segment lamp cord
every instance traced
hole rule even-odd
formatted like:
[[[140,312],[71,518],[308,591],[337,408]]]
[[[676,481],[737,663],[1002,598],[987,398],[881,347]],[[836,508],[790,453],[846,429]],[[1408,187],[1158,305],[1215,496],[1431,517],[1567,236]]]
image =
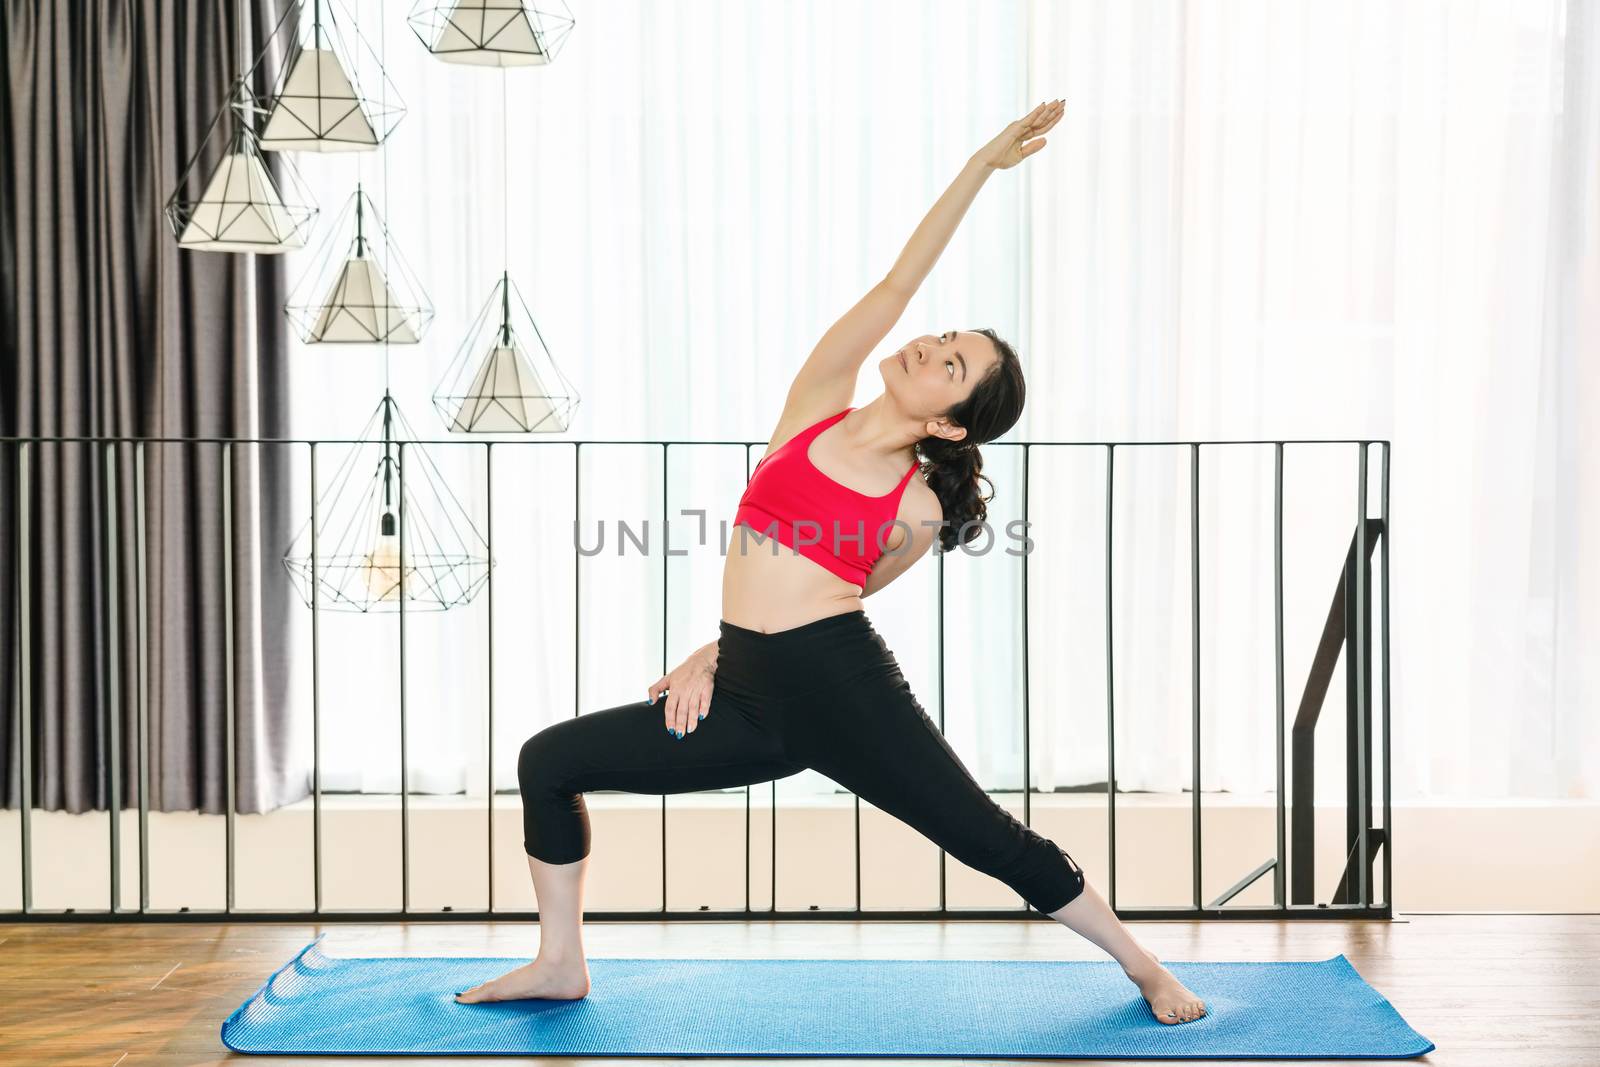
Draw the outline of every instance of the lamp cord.
[[[385,279],[383,348],[384,360],[385,392],[387,397],[390,386],[390,370],[389,363],[390,351],[389,340],[390,336],[388,307],[389,249],[388,237],[386,228],[389,215],[388,154],[388,140],[386,134],[381,144],[383,183],[383,223],[380,228],[383,232],[383,274]],[[378,0],[380,28],[380,100],[380,123],[385,120],[381,117],[387,115],[387,62],[386,55],[387,21],[383,13],[383,0]]]
[[[508,162],[509,150],[508,127],[508,80],[507,69],[502,65],[502,219],[501,223],[503,272],[508,284],[509,265],[508,242],[509,219],[508,182]]]

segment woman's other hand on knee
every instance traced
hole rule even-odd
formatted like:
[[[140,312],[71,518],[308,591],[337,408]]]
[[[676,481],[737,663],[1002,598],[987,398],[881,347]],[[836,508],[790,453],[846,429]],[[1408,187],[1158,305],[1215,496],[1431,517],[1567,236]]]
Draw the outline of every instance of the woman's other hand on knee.
[[[663,709],[664,727],[679,740],[693,732],[708,713],[714,686],[714,669],[711,658],[698,649],[669,674],[664,675],[649,687],[649,703],[653,704],[665,694]]]

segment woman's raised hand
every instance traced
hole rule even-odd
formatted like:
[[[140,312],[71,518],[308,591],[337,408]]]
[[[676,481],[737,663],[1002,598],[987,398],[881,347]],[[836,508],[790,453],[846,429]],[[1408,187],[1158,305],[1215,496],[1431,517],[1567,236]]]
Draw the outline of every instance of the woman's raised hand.
[[[1057,100],[1040,104],[1026,116],[1010,124],[976,154],[987,166],[996,169],[1008,169],[1042,149],[1046,143],[1042,135],[1054,126],[1064,112],[1064,101]]]
[[[692,733],[701,719],[708,713],[714,686],[713,682],[714,672],[706,658],[698,650],[671,672],[663,676],[649,687],[649,703],[655,703],[664,691],[668,695],[663,707],[665,728],[680,740],[688,733]]]

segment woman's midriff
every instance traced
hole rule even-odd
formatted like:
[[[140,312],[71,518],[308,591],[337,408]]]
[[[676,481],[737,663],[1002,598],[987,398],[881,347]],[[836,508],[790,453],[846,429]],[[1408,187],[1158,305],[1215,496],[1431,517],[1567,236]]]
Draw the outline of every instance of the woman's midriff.
[[[788,546],[758,534],[745,524],[731,528],[724,567],[722,597],[722,618],[734,625],[771,634],[825,617],[863,609],[861,587],[842,578]]]

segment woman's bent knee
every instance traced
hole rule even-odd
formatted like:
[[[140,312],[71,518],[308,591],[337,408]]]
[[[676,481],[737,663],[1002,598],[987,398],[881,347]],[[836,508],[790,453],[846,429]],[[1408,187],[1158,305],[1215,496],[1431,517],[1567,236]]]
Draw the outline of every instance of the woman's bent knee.
[[[524,816],[524,850],[527,855],[546,863],[565,864],[584,859],[590,852],[590,826],[582,795],[567,786],[573,772],[571,753],[564,752],[561,727],[565,723],[558,723],[535,734],[523,743],[518,756],[518,776]]]
[[[565,768],[569,765],[560,752],[561,744],[557,727],[563,724],[558,723],[539,731],[526,740],[519,751],[518,770],[519,786],[525,796],[538,789],[559,788],[559,780]]]

